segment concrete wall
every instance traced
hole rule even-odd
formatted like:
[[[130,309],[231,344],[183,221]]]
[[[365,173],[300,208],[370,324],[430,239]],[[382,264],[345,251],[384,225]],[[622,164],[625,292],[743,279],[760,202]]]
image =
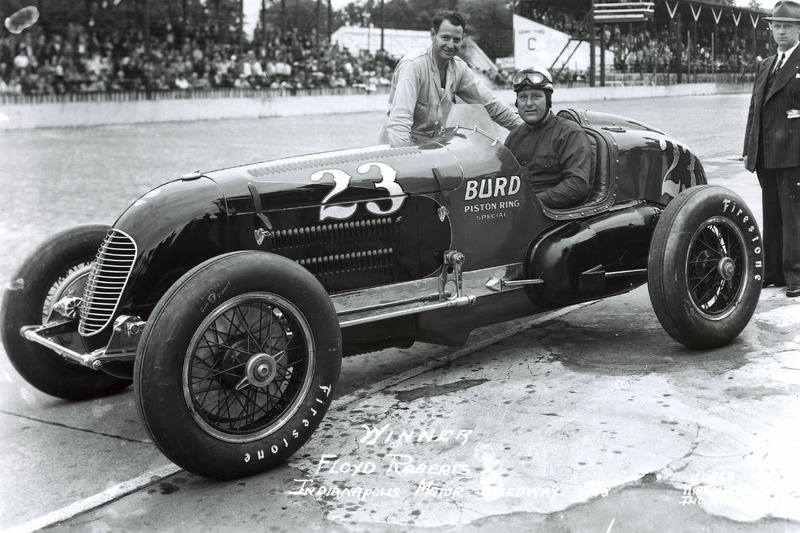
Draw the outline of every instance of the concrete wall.
[[[373,94],[221,98],[201,98],[121,102],[81,102],[25,104],[0,104],[0,128],[5,130],[62,127],[92,126],[110,124],[129,124],[159,122],[209,120],[237,118],[261,118],[281,116],[295,116],[328,113],[380,112],[386,109],[388,95],[384,93]],[[715,83],[657,86],[646,86],[557,89],[557,100],[559,104],[564,102],[715,94],[719,91]],[[514,101],[514,91],[506,90],[497,92],[501,98],[510,103]]]

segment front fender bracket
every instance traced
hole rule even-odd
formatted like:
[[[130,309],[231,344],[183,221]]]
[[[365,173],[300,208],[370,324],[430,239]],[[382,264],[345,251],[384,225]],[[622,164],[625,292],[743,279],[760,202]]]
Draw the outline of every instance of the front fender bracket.
[[[87,353],[81,353],[64,346],[56,340],[59,335],[77,333],[78,319],[67,320],[40,326],[25,326],[21,328],[20,333],[25,339],[47,347],[66,359],[81,366],[98,370],[107,362],[134,361],[135,355],[140,337],[145,324],[138,316],[121,315],[115,320],[111,338],[106,347]]]

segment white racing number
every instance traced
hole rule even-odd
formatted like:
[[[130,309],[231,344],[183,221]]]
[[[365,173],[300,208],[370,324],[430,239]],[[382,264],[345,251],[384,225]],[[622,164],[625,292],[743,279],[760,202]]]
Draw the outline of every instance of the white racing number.
[[[332,206],[326,205],[330,199],[336,196],[347,189],[351,176],[343,171],[338,169],[327,169],[313,173],[310,178],[313,181],[319,181],[327,175],[331,175],[334,181],[335,185],[331,191],[323,200],[320,209],[320,221],[330,218],[337,219],[345,219],[350,217],[356,212],[357,204],[339,205]]]
[[[357,210],[357,204],[330,205],[332,199],[346,190],[349,186],[352,176],[339,169],[326,169],[315,172],[310,176],[311,180],[317,182],[330,175],[334,182],[334,187],[323,199],[320,209],[320,221],[327,219],[346,219],[352,216]],[[379,171],[380,181],[374,184],[374,188],[386,190],[390,194],[391,205],[382,210],[376,201],[368,202],[366,206],[367,211],[376,215],[389,215],[399,210],[405,199],[405,193],[400,184],[396,182],[397,171],[385,163],[370,162],[358,167],[357,172],[363,175],[368,174],[374,166]]]

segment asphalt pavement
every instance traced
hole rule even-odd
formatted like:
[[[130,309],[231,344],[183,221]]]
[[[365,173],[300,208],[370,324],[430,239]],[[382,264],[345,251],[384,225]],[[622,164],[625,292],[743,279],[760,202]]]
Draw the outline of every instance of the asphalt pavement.
[[[800,301],[785,298],[780,289],[766,288],[751,323],[732,345],[703,352],[687,350],[662,331],[643,287],[624,295],[476,331],[463,349],[424,345],[345,358],[338,396],[314,437],[284,465],[264,474],[230,482],[210,481],[179,470],[156,450],[139,419],[131,390],[96,401],[66,402],[45,396],[24,383],[0,353],[0,465],[5,473],[0,484],[0,527],[13,531],[215,531],[238,530],[293,531],[484,531],[494,529],[554,532],[737,531],[800,531],[800,394]],[[44,235],[83,221],[111,221],[131,200],[159,182],[190,170],[371,143],[363,124],[379,124],[380,116],[367,114],[312,118],[302,124],[286,119],[0,133],[0,189],[5,197],[0,208],[0,275],[7,281],[22,256]],[[621,113],[661,128],[691,146],[702,160],[711,182],[735,189],[761,218],[759,188],[739,159],[747,99],[745,95],[592,103],[590,109]],[[224,152],[209,148],[229,144]]]

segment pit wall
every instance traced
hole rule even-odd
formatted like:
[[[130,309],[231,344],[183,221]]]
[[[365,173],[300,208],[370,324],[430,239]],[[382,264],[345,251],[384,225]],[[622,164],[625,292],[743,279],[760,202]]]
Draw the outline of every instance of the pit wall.
[[[296,96],[268,96],[221,98],[192,98],[167,100],[116,101],[47,103],[0,104],[0,130],[96,126],[100,125],[249,118],[260,118],[341,113],[380,112],[386,109],[388,98],[386,93],[365,94]],[[713,83],[677,85],[579,88],[556,88],[558,103],[600,100],[708,95],[732,91]],[[510,103],[514,103],[514,93],[510,90],[495,91],[502,99]],[[741,92],[750,91],[749,87],[741,86]]]

